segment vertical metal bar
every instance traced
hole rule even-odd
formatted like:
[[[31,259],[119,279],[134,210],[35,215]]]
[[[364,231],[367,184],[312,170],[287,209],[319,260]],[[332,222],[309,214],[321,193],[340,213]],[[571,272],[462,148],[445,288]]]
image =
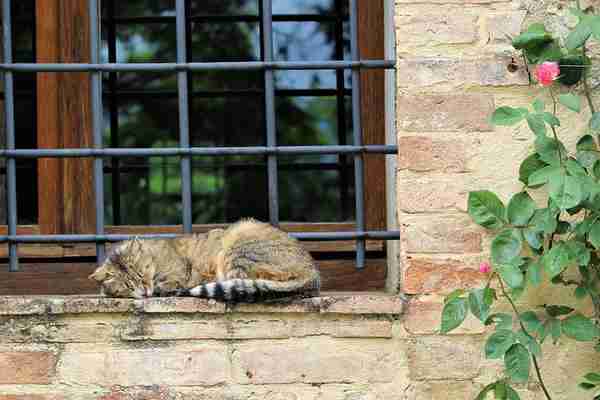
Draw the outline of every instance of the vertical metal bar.
[[[190,148],[189,117],[188,82],[188,71],[177,71],[178,91],[179,129],[180,143],[180,147],[185,148]],[[191,183],[191,158],[188,156],[181,156],[181,163],[182,197],[183,223],[184,233],[192,233],[192,206]],[[185,0],[176,0],[176,27],[177,63],[185,63],[187,58],[186,49],[186,13]]]
[[[103,148],[102,121],[103,110],[102,103],[102,74],[99,70],[90,72],[91,80],[92,114],[93,142],[94,148],[99,149]],[[96,235],[104,235],[104,193],[103,170],[103,158],[96,156],[94,159],[94,180],[96,223]],[[90,60],[92,64],[98,64],[100,56],[99,53],[100,37],[99,30],[98,0],[89,0],[90,30]],[[105,244],[97,242],[96,245],[96,252],[97,262],[100,264],[105,259]]]
[[[363,158],[362,154],[356,154],[354,159],[355,173],[356,224],[357,231],[365,231],[364,194],[364,173]],[[362,146],[362,132],[360,108],[360,70],[356,68],[352,70],[352,101],[353,133],[354,145],[358,146]],[[350,17],[351,39],[351,57],[353,61],[358,61],[360,57],[358,43],[358,0],[350,0]],[[356,244],[356,267],[361,270],[365,265],[365,239],[357,239]]]
[[[271,148],[277,147],[275,109],[275,99],[274,72],[270,69],[266,69],[264,73],[265,85],[265,107],[267,146]],[[275,154],[267,155],[267,160],[269,212],[269,217],[271,225],[279,225],[279,219],[278,168],[277,157]],[[272,0],[263,0],[262,5],[262,13],[261,17],[263,37],[264,61],[269,62],[273,61],[272,9]]]
[[[110,136],[111,147],[115,148],[119,147],[118,101],[117,91],[118,85],[118,72],[109,72],[109,104],[110,126],[111,138]],[[120,179],[121,177],[120,164],[120,159],[114,156],[111,160],[112,171],[111,175],[113,222],[114,225],[121,225]],[[105,0],[107,3],[108,33],[107,31],[108,47],[108,59],[109,63],[117,63],[116,54],[117,48],[115,12],[115,0]]]
[[[15,150],[14,96],[13,75],[12,71],[4,71],[5,98],[4,103],[5,108],[6,146],[7,150]],[[8,236],[16,235],[17,231],[17,207],[16,184],[16,161],[14,157],[8,157],[7,162],[7,188]],[[2,15],[3,49],[4,63],[12,63],[12,39],[11,16],[11,0],[3,0],[2,5]],[[17,244],[13,242],[9,242],[9,271],[13,272],[18,270],[19,266],[17,248]]]

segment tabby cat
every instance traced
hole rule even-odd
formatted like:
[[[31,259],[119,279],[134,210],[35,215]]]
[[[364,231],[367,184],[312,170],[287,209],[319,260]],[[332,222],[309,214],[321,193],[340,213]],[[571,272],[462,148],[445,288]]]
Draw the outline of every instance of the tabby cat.
[[[319,291],[320,283],[319,273],[309,253],[293,238],[284,232],[267,224],[250,219],[241,221],[225,229],[215,229],[203,234],[186,235],[172,239],[133,239],[117,245],[101,266],[89,277],[101,284],[102,294],[113,297],[190,296],[221,300],[230,302],[241,301],[249,302],[272,298],[316,295]]]

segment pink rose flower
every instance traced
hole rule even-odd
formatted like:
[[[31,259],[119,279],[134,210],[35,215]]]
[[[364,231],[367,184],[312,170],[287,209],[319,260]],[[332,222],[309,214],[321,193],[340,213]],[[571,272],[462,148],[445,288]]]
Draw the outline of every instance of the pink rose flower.
[[[482,262],[479,267],[479,271],[486,274],[490,272],[491,272],[491,265],[487,262]]]
[[[549,86],[553,84],[554,80],[556,80],[560,73],[560,69],[558,63],[554,62],[544,62],[536,67],[535,72],[535,76],[538,82],[543,86]]]

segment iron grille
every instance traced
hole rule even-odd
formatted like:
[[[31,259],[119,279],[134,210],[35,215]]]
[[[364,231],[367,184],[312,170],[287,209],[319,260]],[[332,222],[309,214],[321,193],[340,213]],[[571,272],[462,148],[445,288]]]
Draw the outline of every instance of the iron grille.
[[[357,0],[350,0],[351,61],[282,62],[273,60],[273,26],[272,0],[263,0],[260,20],[264,53],[263,61],[239,62],[187,62],[186,11],[185,0],[176,0],[176,33],[177,55],[175,63],[100,63],[99,0],[89,0],[91,63],[12,63],[11,0],[2,0],[2,19],[4,63],[0,64],[0,69],[3,73],[5,92],[6,149],[0,152],[7,162],[7,209],[8,235],[0,235],[0,242],[9,244],[9,271],[18,271],[18,243],[40,243],[89,242],[96,243],[96,257],[99,264],[105,257],[105,243],[130,239],[132,235],[105,234],[104,192],[103,171],[104,157],[180,157],[183,233],[192,233],[192,223],[191,156],[212,157],[230,155],[263,155],[267,156],[269,223],[279,225],[278,156],[283,154],[306,155],[311,154],[350,155],[354,157],[356,230],[349,232],[292,233],[300,240],[338,241],[343,240],[356,240],[356,268],[363,268],[365,264],[365,244],[367,239],[382,240],[399,240],[399,231],[366,231],[364,200],[364,172],[363,155],[367,153],[397,154],[397,145],[363,145],[362,138],[360,104],[360,69],[395,69],[395,62],[391,60],[361,60],[359,56],[358,35]],[[17,235],[16,158],[68,158],[93,157],[96,225],[95,234]],[[93,147],[72,149],[15,149],[14,93],[13,74],[20,72],[90,72],[91,84],[93,135]],[[352,93],[353,145],[294,146],[277,146],[276,133],[274,70],[314,70],[352,70]],[[179,148],[104,148],[102,138],[102,72],[176,72],[178,87],[179,127]],[[205,71],[209,70],[232,71],[263,71],[266,124],[266,146],[240,147],[190,147],[188,96],[190,71]],[[144,238],[170,238],[177,234],[147,234],[137,236]]]

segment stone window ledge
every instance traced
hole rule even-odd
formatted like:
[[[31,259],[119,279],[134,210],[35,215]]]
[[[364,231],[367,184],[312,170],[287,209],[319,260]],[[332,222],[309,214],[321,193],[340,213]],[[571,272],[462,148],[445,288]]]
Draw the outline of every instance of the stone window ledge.
[[[403,310],[403,300],[399,296],[376,293],[361,294],[355,293],[334,293],[317,297],[284,302],[229,305],[211,300],[191,298],[167,298],[127,299],[109,298],[97,296],[0,296],[0,316],[15,315],[43,315],[101,313],[146,313],[150,314],[173,313],[199,313],[218,314],[241,313],[301,313],[334,314],[367,314],[400,315]]]

